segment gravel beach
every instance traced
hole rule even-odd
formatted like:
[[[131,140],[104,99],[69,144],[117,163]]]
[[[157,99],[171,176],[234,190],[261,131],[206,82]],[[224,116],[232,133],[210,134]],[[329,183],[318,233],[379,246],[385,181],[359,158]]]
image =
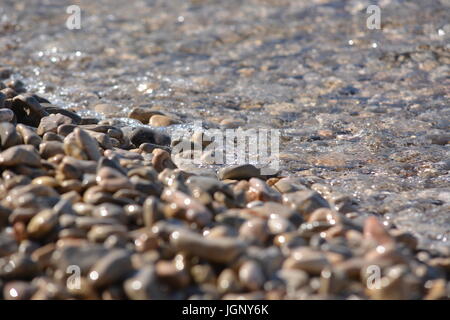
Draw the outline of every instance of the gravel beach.
[[[446,0],[414,1],[390,0],[374,1],[216,0],[92,1],[2,0],[0,16],[0,299],[51,299],[446,299],[450,298],[450,2]],[[229,130],[274,130],[279,133],[279,169],[267,176],[258,164],[216,164],[208,149],[219,141],[205,139],[209,128],[222,132]],[[373,3],[381,9],[381,29],[368,29],[366,8]],[[80,29],[69,30],[66,25],[70,4],[81,8]],[[191,151],[175,152],[182,143],[194,147]],[[195,156],[199,153],[200,163],[185,162]],[[206,132],[194,133],[198,122]],[[178,132],[190,133],[181,139]]]

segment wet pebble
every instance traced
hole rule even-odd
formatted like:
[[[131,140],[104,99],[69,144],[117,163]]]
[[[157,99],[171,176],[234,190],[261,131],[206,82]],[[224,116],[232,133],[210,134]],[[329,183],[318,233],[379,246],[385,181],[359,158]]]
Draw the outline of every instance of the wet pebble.
[[[248,179],[254,177],[259,177],[260,175],[260,170],[255,167],[255,166],[248,164],[244,165],[240,165],[232,166],[220,169],[218,173],[219,180],[234,179],[238,180],[243,179]]]
[[[186,252],[193,255],[198,256],[207,260],[218,263],[229,263],[239,256],[238,255],[242,253],[245,248],[244,243],[232,238],[221,238],[209,239],[207,240],[200,235],[187,231],[174,231],[170,236],[170,243],[173,245],[175,249]]]
[[[113,250],[96,262],[91,269],[89,273],[88,278],[90,282],[96,288],[100,288],[108,286],[113,284],[118,281],[122,280],[133,271],[131,260],[131,256],[129,252],[122,250]]]
[[[7,167],[20,165],[24,165],[34,167],[39,167],[41,164],[40,157],[36,150],[33,146],[25,145],[19,145],[8,148],[7,150],[0,153],[0,164]]]

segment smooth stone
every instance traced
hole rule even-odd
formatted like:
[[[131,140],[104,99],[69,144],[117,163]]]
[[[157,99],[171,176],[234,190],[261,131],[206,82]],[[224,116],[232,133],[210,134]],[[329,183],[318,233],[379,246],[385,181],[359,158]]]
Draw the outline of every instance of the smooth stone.
[[[47,159],[59,154],[64,154],[64,145],[62,142],[54,141],[48,141],[41,143],[39,146],[39,152],[42,158]]]
[[[262,268],[257,262],[253,261],[245,261],[241,266],[238,273],[240,282],[243,286],[249,290],[254,291],[259,290],[263,287],[265,280],[265,276]]]
[[[144,124],[150,123],[149,122],[150,118],[155,115],[161,115],[163,114],[159,111],[153,110],[148,108],[140,107],[135,107],[129,112],[128,117],[134,119],[138,120]]]
[[[242,290],[242,286],[239,281],[238,277],[235,272],[231,269],[229,268],[225,268],[219,275],[217,279],[217,288],[220,292],[225,293],[239,292]]]
[[[14,279],[17,280],[25,280],[32,279],[38,272],[38,268],[36,263],[27,255],[19,253],[15,253],[8,257],[0,258],[0,279],[10,280]]]
[[[264,270],[264,274],[269,278],[273,276],[276,271],[280,269],[285,258],[281,250],[277,247],[272,245],[268,247],[259,247],[253,246],[249,247],[246,253],[247,258],[257,261]]]
[[[268,186],[266,182],[260,179],[256,178],[249,178],[249,188],[247,192],[247,199],[250,201],[260,200],[261,201],[268,201],[281,202],[281,194],[277,190],[272,188]]]
[[[293,231],[295,230],[295,226],[288,220],[282,217],[274,215],[273,215],[268,219],[267,224],[268,228],[271,234],[276,235]]]
[[[250,164],[246,164],[244,165],[237,165],[224,168],[220,169],[218,173],[218,176],[220,180],[227,180],[225,179],[237,180],[248,179],[254,177],[259,177],[260,175],[260,170],[254,166]]]
[[[233,196],[233,192],[231,188],[227,185],[219,180],[215,177],[201,176],[202,175],[194,176],[196,175],[190,177],[186,180],[186,184],[193,193],[197,190],[207,192],[212,195],[217,191],[222,192],[231,197]]]
[[[41,103],[42,106],[48,114],[60,114],[69,118],[72,119],[72,123],[76,124],[80,124],[82,120],[82,119],[76,112],[70,111],[70,110],[58,107],[49,103]]]
[[[166,146],[170,146],[170,141],[171,141],[170,137],[166,135],[155,130],[149,128],[139,127],[131,131],[129,138],[131,142],[138,148],[142,143],[150,143],[158,145]]]
[[[97,165],[97,172],[103,167],[109,167],[118,171],[124,175],[127,175],[127,173],[126,169],[122,167],[117,159],[110,159],[105,157],[101,157]]]
[[[161,207],[162,206],[158,198],[153,196],[147,197],[143,205],[143,221],[145,226],[148,227],[152,227],[157,221],[161,220],[165,217],[164,216],[162,212]]]
[[[95,243],[101,243],[105,242],[107,238],[113,235],[124,237],[126,236],[127,230],[125,226],[118,224],[114,225],[96,225],[91,228],[87,235],[88,240]]]
[[[38,153],[34,147],[30,145],[18,145],[9,148],[1,153],[0,154],[0,165],[8,167],[11,166],[24,165],[32,167],[40,167],[41,165],[40,157]]]
[[[307,190],[299,191],[291,193],[287,193],[283,195],[283,204],[288,206],[297,211],[303,215],[305,219],[308,219],[309,215],[317,209],[322,208],[329,208],[329,203],[318,193],[313,191]]]
[[[97,161],[100,159],[101,155],[97,141],[93,138],[84,130],[78,127],[73,130],[73,132],[66,136],[64,140],[64,149],[66,154],[80,160],[92,160]]]
[[[75,138],[80,148],[83,148],[87,155],[89,160],[92,160],[97,161],[100,159],[101,155],[99,151],[99,146],[96,140],[89,135],[85,130],[78,128],[76,128],[73,132],[75,136]]]
[[[166,295],[161,289],[163,288],[160,282],[157,277],[155,267],[152,265],[147,265],[142,268],[133,276],[125,281],[123,285],[125,292],[129,299],[134,300],[156,300],[167,299]]]
[[[157,183],[154,183],[144,179],[142,179],[137,176],[133,176],[129,179],[133,187],[133,189],[142,193],[145,195],[154,195],[159,196],[161,193],[163,188],[161,184]]]
[[[157,127],[166,127],[174,124],[178,124],[179,122],[167,116],[163,115],[153,115],[150,119],[148,123],[150,126]]]
[[[52,255],[56,249],[56,245],[53,243],[49,243],[45,245],[38,248],[31,253],[31,256],[32,260],[36,262],[41,270],[50,266],[51,266],[51,259]]]
[[[190,281],[190,277],[185,268],[179,267],[184,263],[179,263],[172,261],[161,260],[156,263],[155,267],[157,276],[159,280],[168,284],[172,287],[180,289],[185,287],[189,285]]]
[[[51,141],[63,142],[64,140],[64,138],[60,135],[56,133],[52,132],[46,132],[42,137],[42,139],[44,142]]]
[[[18,247],[18,245],[16,241],[13,237],[9,235],[4,233],[0,233],[0,257],[8,256],[9,255],[17,251]]]
[[[113,225],[111,226],[117,225],[118,221],[116,219],[106,218],[97,218],[90,216],[80,216],[75,218],[75,223],[76,227],[85,230],[89,230],[95,226],[106,225]]]
[[[210,283],[214,283],[216,282],[216,278],[215,273],[211,265],[207,264],[198,264],[191,267],[191,275],[195,283],[200,284]]]
[[[4,89],[3,84],[0,84],[0,109],[4,110],[8,110],[5,108],[4,109],[5,105],[5,101],[7,98],[6,94],[3,92],[1,91]],[[13,118],[14,117],[14,113],[12,113]]]
[[[69,117],[65,116],[61,114],[51,114],[47,116],[42,118],[39,125],[37,129],[37,134],[41,136],[45,134],[43,133],[50,132],[57,133],[57,130],[58,126],[66,124],[72,124],[73,120]]]
[[[110,202],[114,203],[115,202],[113,197],[110,192],[105,192],[102,188],[101,186],[92,186],[85,191],[83,195],[83,201],[89,204],[95,204],[93,205],[100,204],[106,202]]]
[[[40,239],[47,235],[58,223],[58,217],[53,210],[47,209],[40,212],[33,217],[30,221],[27,226],[27,232],[30,237],[36,239]]]
[[[444,134],[429,135],[428,137],[431,141],[432,144],[441,145],[445,145],[450,144],[450,134],[446,133],[442,133]]]
[[[103,257],[109,252],[104,246],[95,244],[89,244],[83,247],[75,246],[69,246],[57,248],[53,253],[51,257],[51,263],[59,269],[66,273],[69,267],[75,265],[79,267],[82,275],[86,275],[93,265],[99,261]]]
[[[110,192],[115,192],[121,189],[131,189],[132,185],[127,176],[123,175],[120,171],[116,170],[111,167],[103,167],[98,170],[96,178],[97,184],[104,190]]]
[[[290,269],[281,269],[276,272],[276,277],[282,280],[285,284],[288,295],[294,294],[297,291],[304,286],[308,284],[309,280],[308,273],[302,270]]]
[[[92,285],[96,288],[103,288],[124,279],[125,277],[133,271],[133,268],[131,260],[131,256],[129,252],[125,250],[116,249],[111,251],[105,256],[96,262],[89,273],[88,279]]]
[[[101,148],[106,149],[111,149],[114,147],[113,142],[109,135],[104,133],[92,131],[88,131],[89,135],[95,139]]]
[[[22,143],[22,137],[17,133],[16,128],[14,125],[8,122],[0,122],[0,137],[1,145],[2,149],[7,149],[13,146],[18,145]]]
[[[364,234],[364,238],[370,241],[374,241],[380,245],[393,245],[394,241],[393,237],[389,234],[381,222],[374,216],[369,216],[365,221],[363,233]]]
[[[295,226],[299,226],[304,221],[303,216],[293,209],[287,206],[283,205],[279,203],[269,201],[263,203],[263,205],[250,208],[246,210],[252,214],[265,219],[269,219],[272,216],[277,216],[286,219],[290,222]]]
[[[239,240],[232,238],[215,238],[207,239],[195,233],[182,230],[171,233],[170,242],[176,251],[184,251],[188,253],[213,262],[220,263],[230,263],[240,255],[245,250],[245,244]]]
[[[193,222],[201,226],[207,225],[212,219],[212,215],[210,211],[200,202],[190,197],[181,191],[169,189],[165,189],[165,190],[161,196],[161,199],[168,202],[172,202],[179,208],[185,210],[186,214],[186,220]]]
[[[0,206],[0,230],[1,230],[8,225],[8,221],[9,217],[12,212],[12,210],[1,205]],[[1,257],[1,253],[0,255]]]
[[[284,193],[289,193],[303,190],[307,190],[307,187],[303,184],[301,179],[295,178],[282,178],[274,184],[274,186],[279,192]]]
[[[269,232],[266,221],[260,218],[254,218],[244,222],[241,226],[239,230],[239,234],[242,239],[250,242],[262,245],[265,243],[269,236]]]
[[[74,124],[63,124],[59,126],[58,126],[57,130],[57,134],[64,137],[68,136],[71,132],[72,133],[78,126]]]
[[[293,250],[290,257],[283,262],[283,269],[297,269],[305,271],[311,274],[316,275],[320,274],[323,269],[329,265],[328,259],[322,252],[316,251],[310,248],[306,247],[300,247],[300,248]]]
[[[41,119],[46,116],[48,116],[48,114],[35,97],[28,95],[19,95],[13,98],[11,108],[14,112],[17,118],[17,122],[34,127],[38,127]]]
[[[0,109],[0,122],[9,122],[13,121],[13,120],[15,116],[14,112],[12,110],[8,109],[4,108],[6,109]],[[2,94],[1,92],[0,95]],[[1,101],[0,103],[1,106]],[[1,97],[0,99],[1,100]]]
[[[158,148],[152,151],[153,156],[151,162],[152,160],[152,165],[157,172],[160,172],[167,168],[171,169],[175,169],[176,165],[172,162],[170,154],[166,151],[162,149]]]
[[[126,223],[127,219],[124,209],[120,206],[115,204],[109,203],[103,203],[102,205],[96,206],[92,212],[92,216],[98,218],[111,218],[115,219],[124,223]]]
[[[37,149],[42,141],[42,138],[30,127],[23,124],[17,124],[16,127],[17,132],[21,135],[23,140],[25,144],[34,146]]]

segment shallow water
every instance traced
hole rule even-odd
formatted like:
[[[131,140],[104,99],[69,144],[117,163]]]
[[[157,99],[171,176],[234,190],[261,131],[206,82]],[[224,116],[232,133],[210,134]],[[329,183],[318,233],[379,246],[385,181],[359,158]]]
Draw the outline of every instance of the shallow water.
[[[384,215],[400,227],[411,231],[420,236],[422,246],[450,251],[450,178],[449,145],[433,144],[430,135],[447,135],[450,130],[450,2],[446,0],[411,1],[397,0],[368,1],[232,0],[164,0],[130,1],[108,0],[85,1],[3,0],[0,10],[0,65],[14,68],[13,78],[23,80],[29,90],[39,93],[58,105],[72,108],[86,115],[124,117],[132,107],[144,104],[175,114],[188,123],[198,120],[217,122],[226,118],[242,119],[247,127],[280,129],[283,173],[318,177],[316,181],[330,186],[335,191],[350,195],[360,211]],[[366,26],[366,7],[375,2],[381,7],[382,30],[369,30]],[[66,6],[78,4],[82,11],[80,31],[66,29]],[[99,103],[111,103],[112,107],[104,114],[95,113],[93,106]],[[332,130],[328,135],[319,130]]]

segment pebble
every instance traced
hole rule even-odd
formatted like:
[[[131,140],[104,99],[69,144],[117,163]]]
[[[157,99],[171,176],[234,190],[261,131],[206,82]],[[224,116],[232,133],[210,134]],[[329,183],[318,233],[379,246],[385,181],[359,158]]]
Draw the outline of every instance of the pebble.
[[[368,217],[365,222],[364,227],[364,238],[368,240],[372,240],[376,242],[377,244],[382,245],[390,245],[394,243],[393,239],[385,229],[383,225],[380,223],[376,217]]]
[[[155,267],[157,276],[159,280],[168,284],[172,287],[179,289],[188,286],[190,282],[190,277],[185,268],[184,267],[184,263],[179,261],[169,261],[161,260],[156,263]]]
[[[24,165],[32,167],[41,167],[41,162],[40,157],[38,153],[34,147],[29,145],[18,145],[9,148],[6,150],[0,153],[0,165],[8,167],[20,165]]]
[[[60,270],[66,271],[71,266],[75,265],[79,267],[82,275],[86,275],[91,268],[103,257],[109,252],[104,246],[95,244],[89,244],[84,246],[75,246],[71,245],[58,247],[53,252],[50,260],[51,264],[55,266]]]
[[[308,219],[309,215],[313,213],[316,209],[323,208],[329,208],[329,204],[321,195],[316,192],[309,190],[302,191],[297,191],[292,193],[288,193],[284,194],[282,199],[283,203],[288,206],[302,214],[305,219]]]
[[[124,289],[129,299],[134,300],[156,300],[167,299],[166,294],[162,290],[163,287],[157,277],[155,267],[151,265],[148,265],[139,270],[135,275],[127,279],[124,283]]]
[[[128,117],[134,119],[138,120],[142,123],[145,124],[149,123],[150,118],[155,115],[162,115],[162,113],[158,111],[147,108],[141,107],[135,107],[129,112]]]
[[[170,169],[175,169],[176,167],[174,163],[172,161],[170,155],[167,151],[162,149],[157,148],[152,151],[153,158],[152,156],[152,165],[158,173],[159,172],[160,172],[167,168]]]
[[[124,250],[113,250],[96,262],[92,267],[88,275],[88,278],[91,284],[96,288],[102,288],[106,287],[126,278],[126,276],[132,272],[133,270],[130,253]]]
[[[230,238],[222,238],[220,239],[216,238],[207,240],[200,235],[187,231],[182,230],[173,232],[170,236],[170,243],[174,246],[176,250],[183,251],[193,255],[198,256],[207,260],[218,263],[229,263],[239,256],[245,250],[245,244],[236,239]]]
[[[22,137],[17,133],[16,128],[13,124],[6,122],[0,122],[0,137],[1,145],[2,149],[7,149],[13,146],[17,145],[22,144]]]
[[[37,149],[42,141],[42,138],[36,134],[34,130],[27,126],[22,124],[17,124],[16,129],[17,131],[21,136],[25,144],[34,146]]]
[[[232,269],[226,268],[220,274],[217,279],[218,290],[222,293],[230,293],[239,292],[242,290],[242,286],[239,281],[238,277]]]
[[[39,147],[39,152],[42,158],[47,159],[48,159],[59,154],[64,154],[64,145],[62,142],[54,141],[47,141],[45,142],[40,144]]]
[[[174,124],[178,124],[179,122],[167,116],[163,115],[153,115],[150,119],[148,123],[150,126],[157,127],[166,127]]]
[[[128,178],[120,172],[116,170],[111,167],[102,167],[97,171],[96,181],[100,187],[104,190],[109,192],[113,192],[117,191],[121,189],[131,189],[132,185]]]
[[[248,179],[254,177],[259,177],[260,175],[260,170],[254,166],[250,164],[247,164],[243,165],[237,165],[223,168],[219,170],[218,175],[219,179],[222,180],[230,179],[237,180]]]
[[[321,273],[323,269],[329,265],[328,259],[326,257],[322,252],[316,251],[306,247],[304,248],[298,248],[293,251],[288,259],[286,259],[283,265],[283,269],[297,269],[305,271],[314,275],[317,275]]]
[[[31,259],[28,255],[20,253],[14,253],[8,257],[0,258],[0,279],[10,280],[14,279],[21,280],[28,280],[33,278],[37,274],[38,270],[37,264],[33,261]]]
[[[29,126],[38,127],[40,122],[42,118],[48,115],[48,114],[36,99],[36,98],[31,95],[19,95],[13,98],[11,108],[15,114],[17,118],[17,122],[22,123]]]
[[[138,148],[142,143],[149,143],[157,145],[170,146],[170,137],[162,133],[161,133],[149,128],[140,127],[133,129],[129,137],[130,141]]]
[[[37,134],[41,136],[45,134],[43,133],[50,132],[57,133],[57,130],[58,126],[66,124],[72,124],[73,120],[71,118],[61,114],[50,114],[50,115],[43,117],[40,121],[40,123],[37,129]]]
[[[78,128],[77,128],[73,131],[74,137],[75,135],[75,140],[79,148],[83,150],[86,154],[88,160],[92,160],[97,161],[100,159],[101,155],[99,151],[99,146],[96,140],[91,137],[85,130]]]
[[[13,120],[15,115],[13,111],[9,109],[0,109],[0,122],[12,122]],[[1,101],[0,104],[1,106]],[[1,100],[1,96],[0,97]],[[1,92],[0,94],[1,95]]]
[[[244,240],[257,244],[262,245],[265,243],[269,236],[269,232],[266,221],[262,219],[258,218],[254,218],[246,221],[242,224],[239,230],[240,237]]]
[[[53,210],[47,209],[40,212],[33,217],[30,221],[27,226],[27,234],[31,237],[35,239],[42,239],[46,235],[57,225],[58,221],[58,217]]]
[[[253,261],[247,261],[242,264],[239,269],[238,276],[239,274],[239,279],[242,285],[246,288],[251,291],[256,291],[262,289],[265,281],[265,277],[263,271],[261,267],[257,262]]]
[[[48,114],[57,114],[62,115],[71,119],[72,121],[71,123],[77,124],[81,124],[82,120],[82,118],[76,113],[68,109],[58,107],[49,103],[41,103],[42,106]]]

